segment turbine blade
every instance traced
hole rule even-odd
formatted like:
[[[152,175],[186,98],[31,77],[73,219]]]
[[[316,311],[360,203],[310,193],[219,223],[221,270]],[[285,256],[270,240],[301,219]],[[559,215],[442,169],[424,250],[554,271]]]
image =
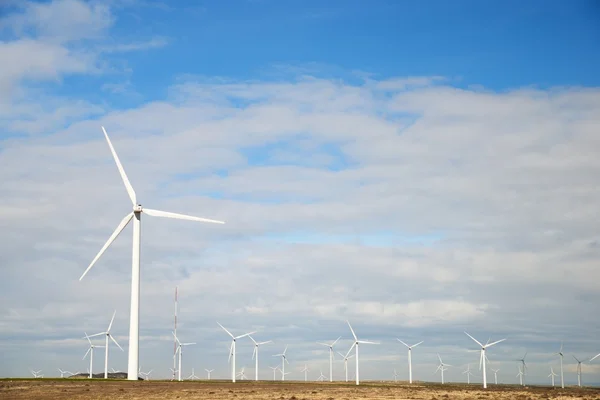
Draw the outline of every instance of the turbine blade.
[[[358,340],[356,335],[355,334],[355,333],[348,320],[347,319],[347,323],[350,329],[355,340],[356,341]]]
[[[218,322],[216,323],[225,331],[233,338],[235,337],[224,327]]]
[[[107,332],[103,332],[99,333],[91,335],[87,335],[88,338],[94,337],[102,335],[105,335],[106,333]]]
[[[409,348],[411,347],[404,342],[398,338],[397,339],[397,340],[408,348]]]
[[[116,310],[115,310],[112,317],[106,332],[110,332],[110,330],[112,326],[116,313]]]
[[[482,344],[473,337],[470,335],[465,331],[464,333],[468,336],[479,345],[479,346],[484,347]]]
[[[123,349],[118,343],[115,338],[111,335],[109,335],[110,339],[119,347],[120,350],[121,348],[121,351],[125,351]]]
[[[117,237],[126,226],[133,217],[133,213],[129,213],[124,217],[115,230],[101,249],[95,257],[79,279],[81,281],[88,272],[94,265],[96,262],[110,245]]]
[[[252,356],[252,358],[250,359],[254,360],[257,348],[255,345]]]
[[[226,222],[221,221],[203,218],[197,217],[181,214],[163,211],[145,208],[144,207],[143,212],[149,215],[157,217],[162,217],[176,219],[187,220],[199,222],[215,223],[219,224],[223,224]]]
[[[592,358],[591,357],[590,362],[594,360],[600,356],[600,353],[598,354]]]
[[[331,345],[332,348],[341,338],[341,336],[337,338]]]
[[[132,202],[133,206],[137,206],[136,196],[135,192],[126,174],[117,154],[104,127],[102,127],[103,132],[107,141],[111,151],[114,159],[116,163],[120,174],[124,183],[129,196]]]
[[[242,337],[248,336],[257,332],[258,331],[254,331],[249,333],[248,333],[235,337],[235,339],[244,338]]]
[[[503,339],[487,344],[486,347],[489,347],[504,341],[507,339]]]
[[[484,359],[484,351],[482,350],[481,349],[480,356],[479,370],[481,370],[483,361]]]
[[[413,348],[416,347],[424,342],[425,341],[422,341],[418,342],[419,343],[412,345],[414,346],[410,346]]]
[[[377,345],[381,343],[377,342],[376,342],[364,340],[357,340],[358,343],[363,344],[377,344]]]
[[[228,364],[231,360],[231,358],[233,354],[233,347],[234,343],[232,340],[230,347],[229,353]]]
[[[91,350],[91,347],[90,347],[85,354],[82,359],[82,360],[86,358],[88,354]]]

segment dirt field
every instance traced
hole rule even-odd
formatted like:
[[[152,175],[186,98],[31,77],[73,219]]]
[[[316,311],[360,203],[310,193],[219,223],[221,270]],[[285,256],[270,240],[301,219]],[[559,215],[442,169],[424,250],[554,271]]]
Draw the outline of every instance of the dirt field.
[[[33,379],[11,380],[0,380],[0,399],[90,399],[153,399],[164,400],[179,399],[284,400],[339,400],[362,399],[370,400],[381,399],[422,399],[427,400],[470,399],[474,400],[499,399],[533,400],[542,399],[575,399],[600,400],[600,388],[569,388],[564,390],[541,387],[531,387],[524,389],[518,386],[492,386],[486,391],[475,385],[454,384],[438,385],[434,384],[376,383],[370,382],[357,386],[350,384],[305,382],[258,382],[244,381],[234,384],[223,381],[193,381],[180,382],[158,381],[141,381],[137,382],[121,381],[50,379]]]

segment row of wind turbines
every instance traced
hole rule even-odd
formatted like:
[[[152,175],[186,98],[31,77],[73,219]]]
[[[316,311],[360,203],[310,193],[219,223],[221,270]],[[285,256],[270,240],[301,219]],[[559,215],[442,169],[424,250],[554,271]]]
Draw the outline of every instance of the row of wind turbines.
[[[120,161],[115,149],[104,127],[101,127],[131,202],[133,209],[121,221],[79,279],[81,281],[97,262],[128,224],[133,220],[132,263],[132,270],[128,357],[127,380],[137,380],[139,372],[139,323],[140,301],[140,267],[141,245],[141,217],[144,213],[150,216],[218,224],[225,224],[222,221],[192,216],[142,207]],[[89,336],[85,334],[90,344],[88,351],[90,355],[90,367],[93,363],[93,349],[100,346],[93,346],[89,337],[105,335],[105,378],[108,373],[108,350],[109,338],[123,351],[121,347],[109,333],[114,319],[114,313],[107,331]],[[483,378],[483,387],[487,388],[486,363],[485,349],[505,340],[504,339],[491,343],[482,344],[467,333],[470,338],[480,346],[480,366]],[[346,355],[345,364],[347,364],[347,357],[352,349],[355,349],[356,365],[356,384],[359,384],[359,344],[377,344],[374,342],[358,340],[354,331],[348,322],[354,341],[352,346]],[[246,336],[250,336],[253,332],[239,336],[235,336],[221,326],[232,338],[229,357],[232,365],[232,382],[236,379],[235,366],[235,346],[236,340]],[[181,343],[174,331],[173,333],[176,343],[176,351],[174,355],[173,375],[177,367],[175,357],[179,356],[179,365],[181,366],[182,351],[183,347],[192,343]],[[411,351],[421,343],[410,346],[403,342],[408,347],[409,361],[409,382],[412,382]],[[278,355],[282,357],[282,378],[285,378],[285,364],[288,362],[284,352]],[[333,348],[333,344],[326,344],[330,350],[330,380],[332,375]],[[442,375],[443,381],[443,372],[451,365],[442,363],[441,356],[438,368]],[[265,342],[254,342],[256,365],[258,365],[258,346]],[[564,388],[562,368],[562,347],[561,350],[561,381]],[[520,372],[521,380],[525,374],[525,368]],[[179,377],[181,380],[181,367],[179,369]],[[551,375],[554,379],[553,370]],[[579,372],[581,364],[579,361]],[[592,359],[597,358],[600,354]]]

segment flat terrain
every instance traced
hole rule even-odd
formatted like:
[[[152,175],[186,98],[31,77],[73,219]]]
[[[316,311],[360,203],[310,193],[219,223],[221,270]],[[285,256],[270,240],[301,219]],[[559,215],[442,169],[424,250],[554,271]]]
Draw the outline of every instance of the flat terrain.
[[[569,388],[565,390],[534,386],[524,389],[518,386],[492,386],[485,391],[478,385],[452,384],[413,384],[386,382],[367,382],[357,387],[352,384],[338,383],[296,382],[244,381],[234,384],[224,381],[187,381],[181,382],[159,381],[140,381],[136,382],[111,380],[57,379],[0,379],[0,399],[87,399],[156,399],[160,400],[181,399],[282,400],[338,400],[361,399],[371,400],[380,399],[414,399],[435,400],[458,399],[484,400],[501,399],[533,400],[542,399],[575,399],[600,400],[600,388]]]

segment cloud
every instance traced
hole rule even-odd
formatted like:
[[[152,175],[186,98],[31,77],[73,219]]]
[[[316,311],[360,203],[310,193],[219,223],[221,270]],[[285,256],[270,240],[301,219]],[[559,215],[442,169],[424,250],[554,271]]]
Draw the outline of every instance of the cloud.
[[[103,329],[116,308],[115,335],[126,346],[130,282],[130,229],[125,231],[81,283],[76,280],[131,206],[99,127],[105,125],[143,206],[226,220],[224,227],[143,217],[141,330],[145,347],[157,352],[142,352],[143,364],[154,368],[171,359],[170,346],[164,343],[172,326],[173,286],[180,286],[179,333],[188,340],[203,343],[188,353],[218,368],[214,376],[226,376],[227,339],[215,320],[236,331],[258,329],[263,340],[274,339],[273,352],[289,343],[294,363],[326,363],[326,356],[315,354],[313,342],[344,335],[340,349],[350,347],[347,318],[360,336],[383,343],[364,350],[365,377],[379,377],[405,360],[404,349],[398,350],[395,334],[407,342],[426,340],[415,355],[415,375],[430,376],[439,352],[451,363],[469,361],[469,339],[461,332],[466,329],[476,337],[507,337],[491,357],[504,371],[514,367],[514,358],[528,350],[534,379],[544,380],[550,355],[562,338],[576,355],[597,352],[592,324],[578,328],[599,300],[594,279],[599,254],[595,204],[600,200],[597,127],[600,113],[600,91],[595,88],[565,87],[545,89],[524,88],[502,91],[454,88],[445,79],[401,77],[352,83],[315,76],[271,81],[186,77],[168,87],[168,97],[125,110],[97,105],[83,98],[76,103],[40,98],[41,107],[25,103],[4,112],[2,123],[7,132],[46,133],[28,136],[13,136],[0,142],[0,260],[5,267],[0,293],[0,336],[4,341],[19,336],[13,348],[1,347],[1,357],[12,361],[0,367],[0,375],[24,374],[33,358],[41,368],[55,368],[51,344],[61,349],[61,365],[76,370],[86,343],[76,350],[73,341],[85,331]],[[41,351],[27,353],[19,363],[14,351],[28,344]],[[240,363],[252,351],[241,343]],[[50,79],[52,72],[36,72],[38,79]],[[126,355],[115,355],[115,363],[124,366]],[[117,88],[104,81],[106,91]]]

